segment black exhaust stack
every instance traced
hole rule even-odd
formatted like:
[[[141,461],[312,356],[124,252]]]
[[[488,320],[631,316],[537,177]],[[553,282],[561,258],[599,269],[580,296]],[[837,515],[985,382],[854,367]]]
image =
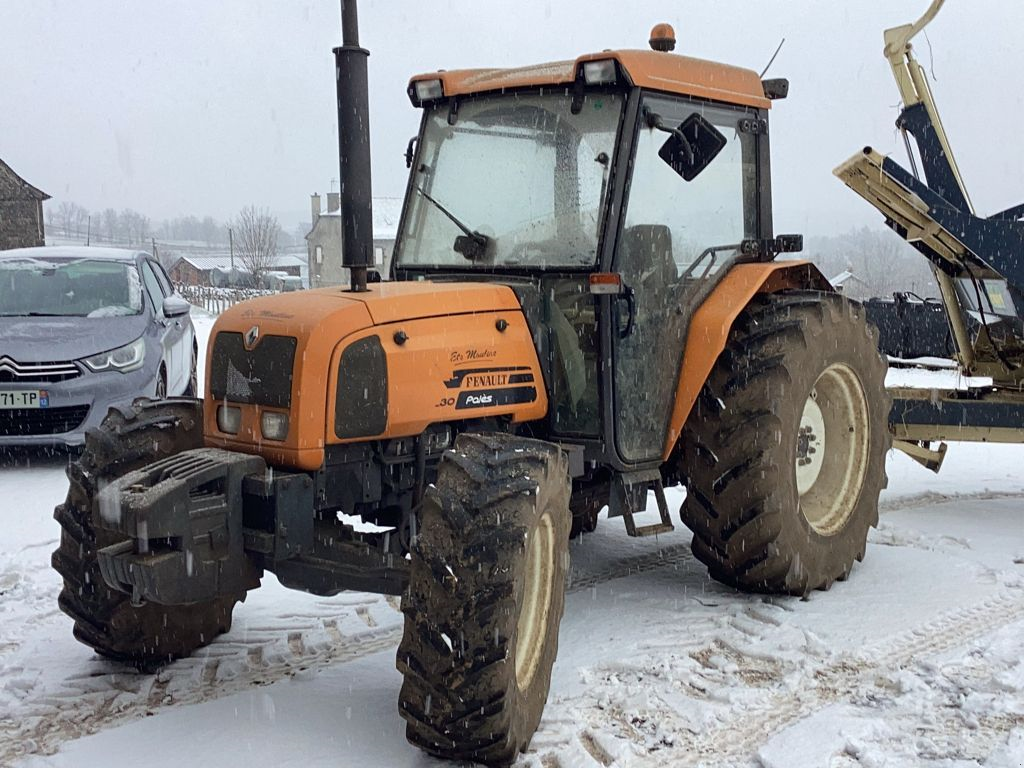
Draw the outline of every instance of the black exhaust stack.
[[[372,196],[368,113],[368,90],[367,61],[369,51],[359,46],[357,0],[341,0],[342,28],[343,45],[333,50],[336,63],[340,173],[340,211],[342,230],[342,264],[351,271],[351,292],[367,292],[367,271],[373,264]]]

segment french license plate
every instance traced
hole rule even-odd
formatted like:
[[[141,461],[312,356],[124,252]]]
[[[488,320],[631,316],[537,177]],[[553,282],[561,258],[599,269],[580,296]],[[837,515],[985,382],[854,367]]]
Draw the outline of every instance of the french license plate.
[[[17,390],[13,391],[0,391],[0,409],[26,409],[45,408],[49,407],[49,398],[47,390]]]

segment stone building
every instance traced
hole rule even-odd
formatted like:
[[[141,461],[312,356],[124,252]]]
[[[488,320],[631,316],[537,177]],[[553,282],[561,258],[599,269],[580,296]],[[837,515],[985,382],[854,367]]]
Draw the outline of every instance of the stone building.
[[[0,250],[44,245],[44,225],[42,205],[50,196],[31,185],[19,176],[4,162],[0,159]]]
[[[339,192],[332,192],[327,194],[327,211],[322,211],[322,198],[318,193],[311,196],[312,227],[306,238],[308,246],[309,282],[311,288],[350,284],[349,270],[342,266],[342,241]],[[372,201],[374,240],[375,268],[387,279],[398,228],[402,202],[400,198],[376,197]]]

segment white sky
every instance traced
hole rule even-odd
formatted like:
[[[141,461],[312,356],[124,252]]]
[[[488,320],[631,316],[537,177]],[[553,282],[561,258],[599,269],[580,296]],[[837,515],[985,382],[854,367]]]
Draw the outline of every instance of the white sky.
[[[181,214],[231,216],[244,204],[268,205],[288,228],[308,218],[308,194],[327,191],[338,172],[332,47],[341,40],[338,0],[170,0],[130,3],[119,0],[0,0],[0,156],[32,183],[53,195],[94,209],[132,207],[157,220]],[[360,0],[361,42],[370,49],[371,119],[375,195],[402,196],[406,174],[402,154],[419,121],[404,92],[409,76],[419,71],[478,66],[511,66],[565,58],[611,47],[645,47],[651,25],[662,20],[675,25],[681,53],[762,69],[782,36],[787,40],[769,75],[791,79],[791,96],[772,111],[776,231],[822,234],[880,222],[879,216],[830,174],[833,167],[868,143],[903,160],[902,144],[894,130],[898,96],[882,51],[882,29],[917,19],[928,0],[585,0]],[[936,97],[971,193],[981,213],[992,213],[1024,200],[1024,148],[1021,143],[1024,3],[990,0],[950,0],[928,30],[935,59],[922,35],[916,45],[920,60],[934,68]]]

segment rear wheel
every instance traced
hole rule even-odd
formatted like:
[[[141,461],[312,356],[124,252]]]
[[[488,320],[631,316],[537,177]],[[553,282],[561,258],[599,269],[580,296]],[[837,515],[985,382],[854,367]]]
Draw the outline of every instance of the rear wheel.
[[[566,461],[559,448],[547,443],[505,435],[461,436],[439,464],[437,483],[426,496],[412,556],[409,587],[403,599],[405,626],[396,664],[404,676],[399,711],[407,723],[407,737],[415,745],[437,756],[505,766],[527,747],[539,723],[549,688],[563,606],[570,517],[568,507],[570,489]]]
[[[52,565],[64,579],[58,602],[60,609],[74,620],[74,637],[102,655],[147,669],[189,653],[230,629],[233,605],[245,594],[186,606],[167,606],[149,603],[133,607],[128,595],[112,589],[103,581],[97,559],[97,550],[120,541],[118,535],[94,525],[92,511],[97,490],[114,479],[158,459],[202,445],[202,403],[179,401],[153,401],[141,399],[124,411],[112,409],[99,428],[87,432],[85,448],[80,458],[68,467],[70,486],[66,502],[55,509],[55,517],[62,529],[59,547],[52,555]]]
[[[680,515],[693,532],[693,551],[717,580],[746,590],[802,595],[845,578],[865,552],[867,533],[878,522],[878,495],[886,484],[884,461],[890,442],[887,420],[889,399],[884,387],[885,364],[878,352],[876,330],[866,323],[862,307],[833,294],[799,291],[760,297],[741,315],[684,428],[681,472],[687,483],[687,497]]]

